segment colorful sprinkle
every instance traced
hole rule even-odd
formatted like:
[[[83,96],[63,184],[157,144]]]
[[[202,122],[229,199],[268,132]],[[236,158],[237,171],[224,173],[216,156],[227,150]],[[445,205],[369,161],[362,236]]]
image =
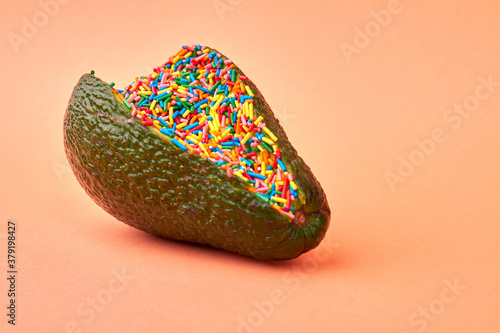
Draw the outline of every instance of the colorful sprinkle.
[[[249,184],[249,190],[276,210],[293,219],[293,201],[298,195],[298,188],[291,173],[287,169],[279,148],[279,140],[266,125],[264,117],[259,115],[260,111],[254,104],[254,92],[250,86],[248,78],[240,74],[230,60],[204,46],[185,46],[165,64],[154,69],[150,75],[139,77],[123,90],[117,90],[111,85],[112,89],[123,97],[123,102],[132,115],[140,119],[144,126],[152,126],[159,129],[160,133],[169,137],[171,142],[183,151],[206,157],[224,169],[229,178],[236,176]]]

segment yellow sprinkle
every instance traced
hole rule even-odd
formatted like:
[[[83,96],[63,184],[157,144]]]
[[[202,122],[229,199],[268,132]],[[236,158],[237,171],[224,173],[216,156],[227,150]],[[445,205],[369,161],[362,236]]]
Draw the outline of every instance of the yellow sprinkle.
[[[264,126],[263,128],[264,132],[270,136],[273,141],[278,141],[278,138],[266,127],[268,126]]]
[[[173,107],[170,107],[169,110],[169,120],[172,125],[173,123],[173,116],[174,110],[173,112]]]
[[[245,131],[246,132],[250,131],[249,130],[247,126],[243,125],[242,127]]]
[[[246,181],[248,180],[241,174],[237,172],[233,172],[233,174],[237,174],[235,175],[237,176],[243,180]]]
[[[254,95],[249,86],[247,85],[246,84],[245,88],[248,94],[253,97]]]
[[[189,52],[185,55],[184,56],[183,58],[186,59],[190,57],[193,53],[191,51]]]
[[[212,132],[215,132],[215,128],[213,122],[214,121],[208,121],[209,130]]]
[[[215,73],[214,72],[210,73],[207,77],[209,79],[213,78],[215,75]]]
[[[248,104],[246,101],[243,105],[243,112],[246,117],[249,117],[248,108]]]
[[[183,119],[184,117],[185,119],[190,112],[190,110],[186,110],[182,115]]]
[[[145,90],[137,92],[138,95],[151,95],[152,93],[152,91],[143,91]],[[142,86],[139,88],[143,88]]]
[[[221,123],[218,115],[215,111],[213,115],[215,121],[216,129],[219,130],[221,126]]]
[[[241,144],[245,144],[254,134],[253,130],[252,132],[248,132],[245,136],[241,142]]]
[[[178,124],[176,127],[176,129],[180,129],[185,127],[186,125],[187,127],[187,123],[183,123],[185,122]]]
[[[298,188],[295,182],[296,181],[292,181],[291,180],[290,185],[292,188],[292,189],[297,190]]]
[[[265,175],[266,168],[266,164],[264,160],[261,164],[261,174],[264,175]]]
[[[271,145],[275,144],[274,143],[274,142],[266,137],[262,137],[262,140],[268,144]]]
[[[142,85],[140,87],[139,85],[139,89],[142,91],[145,91],[145,89]],[[140,92],[136,92],[139,94],[140,94]]]
[[[165,89],[162,90],[157,92],[157,95],[160,95],[169,91],[169,88]]]
[[[187,91],[180,87],[177,89],[177,93],[178,92],[184,95],[188,92]]]
[[[268,175],[272,174],[273,171],[271,170],[267,170],[266,169],[265,174]]]
[[[186,138],[197,144],[198,144],[198,141],[195,137],[191,136],[186,136]]]
[[[270,198],[277,202],[286,204],[287,202],[287,200],[286,199],[274,196],[273,196]]]
[[[200,147],[207,157],[209,157],[209,155],[204,145],[200,142],[198,142],[198,146]]]
[[[205,103],[201,105],[201,106],[199,107],[203,109],[207,107],[207,103]]]
[[[181,57],[177,56],[172,60],[173,65],[174,64],[180,60],[180,58]]]
[[[281,207],[275,204],[272,204],[271,207],[273,207],[275,209],[279,211],[280,209],[281,211]]]
[[[260,144],[256,147],[262,152],[264,151],[262,150],[264,150]]]
[[[279,148],[278,147],[275,143],[272,147],[273,151],[275,151]]]
[[[149,109],[152,110],[154,110],[155,106],[157,102],[157,100],[154,100],[151,104]]]
[[[228,135],[231,129],[229,126],[221,135],[221,139],[222,138]]]
[[[235,102],[234,100],[236,107],[236,108],[240,108],[240,104],[237,100]]]
[[[260,116],[255,120],[254,124],[255,124],[256,127],[263,119],[263,118],[264,117]]]
[[[224,98],[224,96],[225,95],[221,94],[214,105],[212,107],[210,110],[210,112],[215,112],[219,107],[221,103]],[[219,123],[220,125],[220,122]]]
[[[209,52],[209,48],[207,48],[203,50],[202,53],[203,54],[208,53]]]
[[[178,87],[178,86],[175,82],[171,82],[170,87],[174,88],[172,89],[177,89]]]
[[[248,108],[249,110],[249,115],[250,119],[254,119],[254,112],[253,103],[250,103]]]

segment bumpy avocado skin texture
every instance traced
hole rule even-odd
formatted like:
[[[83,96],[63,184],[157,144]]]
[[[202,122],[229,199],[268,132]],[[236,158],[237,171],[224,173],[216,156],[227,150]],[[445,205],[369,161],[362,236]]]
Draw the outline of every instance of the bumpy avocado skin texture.
[[[64,144],[68,161],[80,184],[94,201],[115,218],[135,228],[170,239],[205,244],[261,259],[285,260],[294,258],[316,247],[324,237],[329,225],[330,212],[325,193],[309,168],[297,154],[279,123],[257,88],[251,81],[247,81],[254,93],[254,109],[257,115],[262,115],[267,126],[278,138],[284,164],[292,173],[299,187],[299,197],[294,201],[296,219],[292,220],[288,217],[278,212],[247,189],[248,184],[237,177],[228,177],[222,168],[205,158],[190,152],[185,152],[170,143],[169,139],[144,126],[136,119],[130,117],[130,112],[105,82],[90,74],[84,74],[75,87],[64,117]]]

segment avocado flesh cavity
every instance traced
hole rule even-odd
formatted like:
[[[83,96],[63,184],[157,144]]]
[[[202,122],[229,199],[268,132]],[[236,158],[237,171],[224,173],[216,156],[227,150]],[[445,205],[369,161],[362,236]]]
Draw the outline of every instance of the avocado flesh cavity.
[[[278,137],[283,161],[294,177],[298,186],[298,197],[294,202],[294,219],[282,214],[248,190],[249,184],[237,177],[229,178],[222,168],[206,158],[188,151],[183,151],[155,128],[143,126],[140,120],[130,115],[130,111],[122,101],[122,97],[101,80],[92,75],[86,74],[80,80],[73,92],[65,117],[64,127],[65,147],[68,159],[80,183],[95,202],[116,218],[140,230],[172,239],[205,244],[262,259],[291,259],[317,246],[324,236],[329,225],[330,213],[325,194],[314,176],[289,142],[283,130],[259,91],[249,79],[247,83],[255,95],[253,100],[255,113],[262,116],[268,128]],[[238,74],[244,75],[237,66]]]

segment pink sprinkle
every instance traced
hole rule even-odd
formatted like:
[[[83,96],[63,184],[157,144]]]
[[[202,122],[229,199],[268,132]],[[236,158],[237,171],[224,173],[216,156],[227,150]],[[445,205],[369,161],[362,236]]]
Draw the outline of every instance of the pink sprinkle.
[[[256,192],[263,193],[267,192],[269,189],[269,187],[265,186],[266,187],[262,187],[256,190]]]

